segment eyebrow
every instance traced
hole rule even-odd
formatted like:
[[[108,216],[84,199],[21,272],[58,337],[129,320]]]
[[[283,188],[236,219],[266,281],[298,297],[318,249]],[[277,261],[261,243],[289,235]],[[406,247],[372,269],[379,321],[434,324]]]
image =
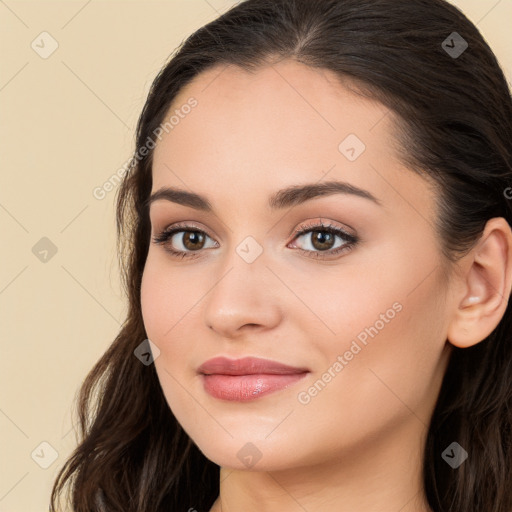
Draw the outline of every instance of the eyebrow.
[[[355,186],[346,182],[334,181],[327,182],[292,186],[280,190],[271,195],[269,199],[268,204],[271,210],[278,210],[298,205],[315,198],[325,196],[336,194],[344,194],[351,195],[367,199],[382,207],[381,202],[372,194],[368,191]],[[151,195],[144,203],[145,208],[149,208],[152,203],[159,200],[166,200],[178,204],[209,213],[213,212],[213,207],[207,198],[198,194],[180,189],[171,187],[162,187]]]

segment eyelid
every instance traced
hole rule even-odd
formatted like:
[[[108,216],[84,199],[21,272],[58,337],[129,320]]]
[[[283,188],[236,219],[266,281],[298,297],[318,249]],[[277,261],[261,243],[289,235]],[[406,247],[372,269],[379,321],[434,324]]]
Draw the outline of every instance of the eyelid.
[[[320,230],[324,229],[328,230],[332,228],[333,230],[340,231],[350,238],[358,238],[355,231],[352,227],[345,225],[340,226],[337,224],[329,220],[324,221],[323,218],[319,217],[318,220],[309,221],[299,224],[299,226],[292,231],[291,235],[296,236],[300,234],[304,231],[316,230]],[[345,229],[348,227],[350,229]]]
[[[193,221],[184,221],[180,222],[174,223],[167,226],[162,229],[156,229],[153,231],[160,233],[165,233],[176,230],[181,228],[181,230],[186,231],[191,231],[195,230],[203,232],[211,238],[214,238],[210,233],[208,229],[203,226],[198,225]]]
[[[288,236],[294,239],[299,235],[303,235],[305,231],[316,229],[327,229],[332,228],[342,232],[349,238],[358,238],[353,228],[347,225],[342,225],[350,228],[348,231],[345,227],[341,227],[329,220],[324,222],[320,216],[318,219],[301,223],[295,228],[292,231]],[[180,228],[185,231],[197,230],[203,232],[212,239],[215,239],[204,226],[200,226],[194,221],[181,221],[167,226],[162,229],[154,230],[161,234],[162,234],[177,230]]]
[[[338,226],[330,221],[326,224],[320,217],[320,221],[317,220],[301,224],[294,230],[292,242],[288,242],[287,246],[298,238],[316,231],[323,231],[328,232],[346,241],[342,246],[324,251],[318,251],[303,249],[300,247],[293,248],[307,257],[327,261],[343,253],[349,252],[362,241],[358,235]],[[218,242],[204,228],[197,226],[195,222],[191,221],[187,221],[170,225],[153,237],[154,243],[163,245],[165,250],[175,258],[180,257],[184,259],[200,258],[205,250],[204,248],[196,251],[185,251],[177,250],[165,246],[169,239],[179,232],[190,232],[197,231],[204,234],[209,238],[218,246]]]

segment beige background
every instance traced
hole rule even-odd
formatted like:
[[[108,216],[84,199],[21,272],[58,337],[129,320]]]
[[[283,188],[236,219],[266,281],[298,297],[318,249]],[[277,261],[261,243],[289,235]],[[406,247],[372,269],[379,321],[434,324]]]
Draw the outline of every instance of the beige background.
[[[0,360],[0,429],[1,433],[0,512],[33,512],[47,510],[51,486],[59,468],[76,444],[70,413],[75,394],[83,378],[116,335],[126,310],[120,288],[115,252],[114,191],[107,193],[104,199],[96,199],[92,193],[120,169],[132,153],[136,121],[153,78],[173,50],[184,38],[235,3],[227,0],[95,1],[29,2],[0,0],[0,112],[2,169],[0,177],[0,218],[1,234],[0,299],[2,356]],[[494,50],[511,83],[512,79],[511,26],[512,0],[458,0],[453,2],[476,24]],[[45,257],[45,236],[58,250]],[[51,463],[52,448],[40,443],[47,442],[59,455],[46,469],[39,466]],[[57,50],[45,58],[47,52],[58,42]]]

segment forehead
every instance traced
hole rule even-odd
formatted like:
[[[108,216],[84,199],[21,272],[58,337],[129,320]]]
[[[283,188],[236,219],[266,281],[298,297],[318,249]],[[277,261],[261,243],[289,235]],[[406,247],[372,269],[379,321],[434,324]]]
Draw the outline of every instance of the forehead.
[[[262,204],[273,191],[292,185],[330,179],[347,181],[361,188],[368,189],[384,203],[390,192],[389,179],[405,195],[423,194],[426,183],[402,165],[395,150],[393,114],[379,102],[366,98],[356,92],[353,83],[344,81],[327,70],[314,69],[293,61],[284,61],[250,73],[235,66],[217,66],[202,73],[180,91],[165,118],[178,114],[179,120],[157,143],[153,160],[153,192],[163,186],[174,186],[196,192],[233,207],[258,201]],[[182,107],[194,99],[197,105],[191,109]]]
[[[301,158],[323,152],[327,147],[337,156],[339,143],[350,133],[373,145],[384,136],[390,137],[391,122],[372,137],[371,131],[388,113],[387,109],[379,103],[365,98],[348,88],[353,86],[349,81],[342,83],[330,70],[314,69],[291,60],[263,67],[253,72],[248,72],[236,66],[217,66],[202,73],[180,91],[170,108],[166,118],[182,108],[193,97],[198,103],[172,130],[172,137],[165,137],[156,152],[155,157],[165,148],[179,151],[184,141],[193,136],[203,144],[195,149],[199,152],[205,144],[221,149],[228,146],[233,150],[255,151],[261,154],[263,149],[273,158],[300,154]]]

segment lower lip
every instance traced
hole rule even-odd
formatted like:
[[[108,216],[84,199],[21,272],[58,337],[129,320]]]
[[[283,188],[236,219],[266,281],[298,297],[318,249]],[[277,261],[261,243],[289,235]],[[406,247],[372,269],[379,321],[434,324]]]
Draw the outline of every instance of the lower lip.
[[[204,387],[205,391],[214,397],[223,400],[244,402],[254,400],[263,396],[288,387],[305,377],[307,373],[298,373],[296,374],[259,374],[235,376],[222,374],[202,375]]]

